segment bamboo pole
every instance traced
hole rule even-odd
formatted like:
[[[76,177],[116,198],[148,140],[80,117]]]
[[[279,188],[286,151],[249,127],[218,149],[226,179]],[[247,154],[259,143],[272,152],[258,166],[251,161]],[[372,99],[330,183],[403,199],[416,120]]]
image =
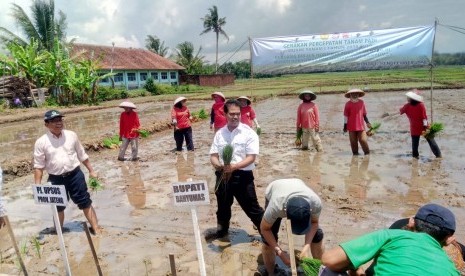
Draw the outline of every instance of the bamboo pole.
[[[82,222],[82,225],[86,234],[87,239],[92,253],[93,257],[97,270],[99,276],[101,276],[103,275],[98,259],[93,243],[88,226],[86,222]]]
[[[12,242],[18,258],[18,260],[22,269],[24,275],[27,276],[28,276],[28,274],[25,266],[22,259],[21,254],[17,245],[16,241],[8,216],[4,216],[5,223]]]
[[[169,258],[171,270],[171,276],[175,276],[177,275],[176,272],[176,268],[174,254],[169,254]]]
[[[289,255],[290,259],[292,276],[297,276],[297,272],[296,265],[294,247],[294,241],[291,226],[291,221],[288,219],[286,219],[286,229],[288,238],[289,250]]]

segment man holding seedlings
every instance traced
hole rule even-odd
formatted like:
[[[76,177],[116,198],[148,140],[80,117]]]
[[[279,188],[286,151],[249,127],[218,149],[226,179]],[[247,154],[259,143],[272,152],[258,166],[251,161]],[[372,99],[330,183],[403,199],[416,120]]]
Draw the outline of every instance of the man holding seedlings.
[[[305,241],[304,246],[301,252],[301,257],[307,257],[310,250],[314,259],[321,259],[323,252],[323,232],[319,225],[319,218],[322,207],[321,198],[301,180],[296,178],[291,179],[280,179],[272,182],[267,186],[265,194],[265,211],[260,226],[261,233],[264,243],[262,249],[262,254],[266,269],[269,275],[273,275],[275,264],[275,256],[278,256],[286,265],[290,265],[290,259],[288,253],[282,250],[278,244],[278,234],[282,218],[288,218],[291,222],[292,233],[296,235],[305,235]]]
[[[255,189],[253,172],[252,171],[255,167],[254,161],[259,152],[259,139],[257,134],[248,126],[240,122],[241,117],[240,104],[237,100],[227,100],[224,105],[224,110],[227,121],[227,125],[217,131],[214,138],[210,151],[210,157],[211,163],[215,169],[216,179],[216,189],[215,194],[217,199],[218,209],[216,213],[217,217],[217,227],[216,232],[207,235],[205,239],[222,238],[228,234],[231,215],[231,207],[235,198],[244,211],[258,229],[264,212],[258,202]]]
[[[88,192],[85,177],[80,168],[81,161],[88,170],[90,177],[98,178],[90,163],[89,158],[80,142],[76,133],[72,131],[64,129],[63,116],[59,111],[54,110],[50,110],[46,112],[44,117],[45,125],[48,131],[35,142],[34,151],[34,178],[35,184],[41,184],[44,169],[48,172],[49,176],[48,181],[55,185],[64,185],[68,195],[73,201],[83,212],[91,226],[91,233],[98,234],[100,231],[95,211],[92,205],[92,201]],[[64,222],[64,206],[57,206],[61,228]]]
[[[409,224],[415,231],[407,231],[399,229],[385,229],[366,234],[353,240],[345,242],[323,254],[322,261],[325,266],[333,271],[338,272],[357,269],[362,265],[374,259],[374,275],[460,275],[453,263],[441,246],[449,244],[454,240],[453,234],[456,228],[456,222],[454,214],[445,207],[435,204],[426,204],[419,209],[415,216],[409,219]]]
[[[358,155],[358,144],[359,142],[365,155],[369,155],[369,148],[367,140],[367,135],[365,129],[365,122],[367,127],[371,129],[371,125],[367,117],[367,113],[364,102],[360,98],[364,96],[365,92],[360,89],[352,89],[345,93],[345,97],[350,99],[345,105],[344,112],[344,124],[343,131],[345,132],[349,131],[349,138],[352,151],[354,155]]]

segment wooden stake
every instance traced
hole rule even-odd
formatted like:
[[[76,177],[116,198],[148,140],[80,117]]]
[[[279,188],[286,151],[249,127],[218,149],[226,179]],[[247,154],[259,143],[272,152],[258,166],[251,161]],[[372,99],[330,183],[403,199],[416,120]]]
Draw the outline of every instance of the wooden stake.
[[[86,222],[82,222],[82,225],[86,234],[93,257],[94,261],[96,265],[97,271],[99,276],[101,276],[103,275],[98,259],[93,243],[88,226]]]
[[[288,238],[289,250],[289,254],[290,258],[292,275],[295,276],[297,275],[296,263],[295,258],[294,245],[294,241],[291,226],[291,221],[288,219],[286,219],[286,229]]]
[[[8,216],[4,216],[4,218],[6,225],[9,234],[15,250],[21,267],[25,276],[28,276],[28,274],[25,266],[22,259],[21,254],[17,245],[16,241],[11,225],[9,221]]]
[[[176,276],[176,268],[175,263],[174,254],[169,254],[170,265],[171,269],[171,274],[172,276]]]

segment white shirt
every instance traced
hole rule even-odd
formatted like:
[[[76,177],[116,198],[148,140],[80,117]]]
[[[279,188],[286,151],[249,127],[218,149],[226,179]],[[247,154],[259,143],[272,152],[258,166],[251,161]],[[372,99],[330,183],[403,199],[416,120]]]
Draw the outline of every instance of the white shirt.
[[[62,130],[62,135],[58,138],[49,131],[37,140],[34,147],[34,168],[45,169],[49,174],[58,175],[71,171],[77,167],[82,162],[89,158],[79,140],[75,132],[68,130]]]
[[[213,154],[218,153],[221,164],[225,165],[224,164],[222,156],[223,148],[228,144],[232,145],[234,149],[231,164],[235,164],[240,162],[246,158],[246,155],[254,154],[257,155],[259,154],[259,140],[258,136],[255,131],[245,124],[239,123],[238,127],[236,127],[233,131],[229,131],[227,125],[216,132],[210,151],[210,155]],[[249,171],[255,169],[255,164],[253,163],[245,167],[240,170]]]
[[[2,192],[2,187],[3,181],[2,170],[0,166],[0,217],[4,216],[6,215],[6,211],[3,203]]]
[[[285,209],[289,198],[296,196],[302,197],[310,203],[311,218],[319,218],[322,207],[321,198],[301,180],[296,178],[291,179],[282,179],[271,182],[267,187],[265,193],[265,198],[268,203],[263,217],[267,223],[272,224],[279,218],[284,218],[288,216]]]

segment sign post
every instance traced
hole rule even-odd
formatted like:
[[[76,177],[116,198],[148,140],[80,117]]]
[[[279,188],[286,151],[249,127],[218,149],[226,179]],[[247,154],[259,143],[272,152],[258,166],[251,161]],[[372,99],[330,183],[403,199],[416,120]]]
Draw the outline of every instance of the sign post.
[[[71,271],[65,245],[60,222],[56,206],[66,206],[68,202],[65,186],[63,185],[47,185],[32,185],[35,203],[38,204],[50,205],[53,213],[54,222],[56,231],[58,236],[66,271],[68,276],[72,276]]]
[[[188,179],[189,182],[178,182],[172,184],[173,190],[173,198],[175,206],[190,206],[193,223],[196,246],[199,264],[200,274],[202,276],[207,276],[206,271],[204,258],[201,240],[197,214],[196,209],[196,205],[210,205],[208,187],[206,181],[192,181],[192,179]]]

